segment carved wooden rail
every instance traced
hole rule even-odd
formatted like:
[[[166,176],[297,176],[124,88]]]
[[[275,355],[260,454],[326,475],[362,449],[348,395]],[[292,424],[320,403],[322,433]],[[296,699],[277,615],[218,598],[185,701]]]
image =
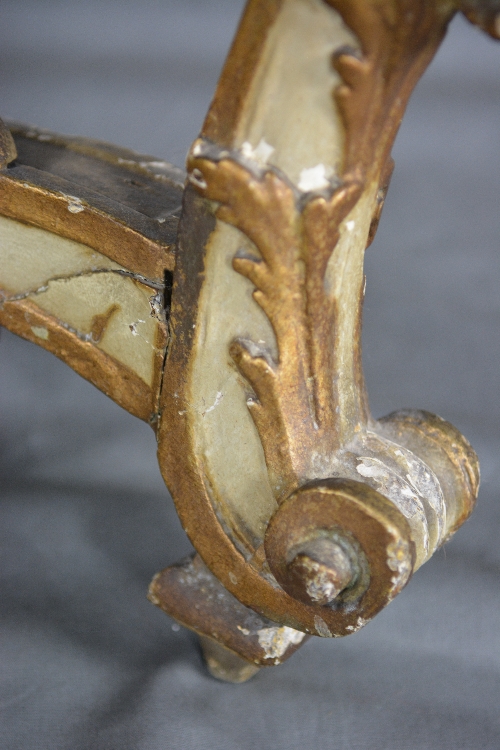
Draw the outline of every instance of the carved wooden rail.
[[[360,337],[364,289],[363,256],[376,231],[393,167],[390,151],[411,91],[433,56],[455,11],[460,10],[494,37],[500,38],[500,3],[496,0],[249,0],[201,134],[188,155],[186,188],[183,173],[166,163],[103,144],[60,136],[11,123],[0,132],[0,324],[56,354],[127,410],[150,423],[157,433],[159,465],[184,527],[199,554],[158,574],[151,584],[150,600],[202,637],[209,669],[222,680],[243,681],[261,666],[282,663],[311,635],[337,637],[357,631],[398,594],[412,575],[472,512],[480,476],[475,452],[457,430],[440,418],[422,411],[400,411],[375,422],[370,413],[362,375]]]

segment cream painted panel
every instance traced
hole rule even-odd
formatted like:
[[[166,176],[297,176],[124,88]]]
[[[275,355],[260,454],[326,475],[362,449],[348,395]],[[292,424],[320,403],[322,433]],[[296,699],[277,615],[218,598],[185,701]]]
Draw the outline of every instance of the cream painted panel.
[[[364,274],[364,257],[372,216],[375,208],[378,186],[375,182],[371,187],[364,192],[361,198],[341,225],[339,241],[329,260],[325,281],[326,289],[337,302],[337,316],[336,321],[337,329],[343,333],[336,338],[335,363],[339,381],[343,384],[338,390],[341,424],[341,431],[347,437],[356,423],[357,403],[359,395],[358,387],[353,376],[355,354],[353,344],[357,337],[356,330],[359,324],[356,300],[363,301]]]
[[[0,288],[15,293],[37,289],[45,284],[47,280],[56,277],[73,275],[98,269],[121,269],[122,267],[110,260],[105,256],[80,243],[56,235],[46,230],[30,226],[0,215]]]
[[[263,138],[275,150],[267,161],[280,168],[295,185],[299,183],[301,171],[322,164],[333,173],[338,173],[344,141],[343,128],[333,100],[333,92],[341,79],[331,65],[332,52],[345,45],[360,46],[351,31],[345,26],[339,14],[320,0],[285,0],[278,17],[268,35],[265,47],[255,74],[247,104],[237,130],[236,148],[248,141],[254,149]]]
[[[153,290],[129,278],[111,273],[98,273],[49,282],[47,290],[32,297],[37,305],[57,318],[80,335],[90,340],[93,322],[96,316],[109,316],[102,337],[97,343],[98,347],[135,371],[148,385],[152,385],[157,324],[157,320],[151,316],[150,298]]]
[[[202,327],[192,373],[190,405],[198,454],[211,484],[211,494],[215,507],[223,504],[226,513],[254,545],[262,538],[266,525],[276,506],[260,440],[246,403],[247,384],[237,371],[227,350],[236,336],[250,339],[277,357],[275,337],[269,322],[252,297],[253,285],[232,269],[232,259],[238,250],[247,247],[254,256],[258,251],[239,231],[219,221],[207,251],[204,284],[200,301],[199,320]],[[346,43],[356,47],[357,42],[338,14],[319,0],[285,0],[279,15],[270,31],[235,138],[235,146],[239,148],[247,141],[255,151],[262,139],[274,149],[267,162],[280,168],[294,183],[299,184],[302,170],[324,164],[328,176],[339,170],[344,140],[343,129],[334,104],[333,91],[340,81],[331,64],[331,54]]]
[[[155,293],[152,289],[120,273],[124,268],[101,254],[84,245],[43,230],[0,216],[0,288],[10,297],[21,299],[28,298],[58,319],[62,325],[88,341],[94,340],[92,329],[96,316],[105,316],[95,345],[129,367],[151,387],[153,378],[156,334],[159,323],[152,315],[150,301]]]
[[[248,280],[234,271],[231,264],[237,249],[244,248],[258,256],[258,251],[241,232],[219,221],[211,239],[206,258],[205,281],[200,301],[199,319],[203,327],[199,332],[197,353],[192,373],[191,392],[191,418],[195,426],[197,454],[203,462],[208,476],[217,482],[213,495],[216,506],[222,502],[234,518],[240,520],[243,528],[249,530],[249,542],[261,539],[270,516],[277,507],[270,484],[260,439],[246,404],[246,393],[248,386],[236,369],[227,350],[235,337],[251,338],[276,356],[274,335],[267,318],[252,298],[253,286]]]

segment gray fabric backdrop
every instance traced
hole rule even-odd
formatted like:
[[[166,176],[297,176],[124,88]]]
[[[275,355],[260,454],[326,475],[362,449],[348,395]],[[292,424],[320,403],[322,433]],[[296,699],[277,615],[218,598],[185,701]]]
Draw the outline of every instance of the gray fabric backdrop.
[[[190,550],[157,469],[153,434],[49,354],[3,331],[0,349],[1,621],[0,747],[10,749],[230,750],[262,748],[276,750],[498,750],[500,746],[500,560],[499,529],[500,303],[497,289],[500,279],[500,46],[457,18],[442,49],[415,94],[395,148],[396,170],[377,240],[368,253],[364,341],[368,389],[376,416],[407,405],[434,411],[456,424],[474,444],[482,462],[483,481],[476,515],[416,576],[399,598],[362,632],[337,642],[314,639],[283,667],[268,670],[241,687],[214,682],[203,670],[195,639],[146,601],[145,593],[152,574]],[[242,0],[86,0],[0,0],[0,114],[51,129],[104,139],[181,164],[200,126],[242,6]]]

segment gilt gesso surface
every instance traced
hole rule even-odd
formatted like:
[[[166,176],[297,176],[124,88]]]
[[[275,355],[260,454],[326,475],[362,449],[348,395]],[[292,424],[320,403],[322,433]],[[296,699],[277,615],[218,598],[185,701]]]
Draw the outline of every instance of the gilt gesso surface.
[[[413,570],[425,562],[472,510],[478,487],[477,457],[453,426],[425,412],[401,412],[376,423],[370,415],[361,366],[361,311],[364,293],[363,256],[376,231],[393,167],[390,151],[411,92],[438,48],[456,8],[447,2],[324,2],[320,0],[289,0],[264,5],[255,1],[248,4],[201,134],[190,151],[173,307],[169,389],[164,392],[164,442],[172,423],[181,436],[182,451],[160,443],[160,460],[186,530],[207,564],[237,598],[280,623],[322,635],[348,634],[366,622],[400,590]],[[331,535],[341,526],[354,536],[366,534],[359,556],[372,571],[356,599],[322,607],[298,601],[288,565],[295,547],[282,541],[277,527],[299,524],[304,544],[313,535],[305,508],[313,514],[326,509],[318,528]],[[357,517],[356,488],[368,487],[372,494]],[[313,483],[319,487],[316,499],[295,499]],[[363,513],[371,518],[372,532],[362,531]],[[491,13],[485,11],[480,20],[491,31]],[[181,461],[186,470],[184,478],[173,475]],[[339,516],[351,502],[354,517]],[[386,582],[374,596],[376,577]],[[187,313],[183,300],[189,295],[193,303]],[[360,561],[356,581],[364,579]],[[398,549],[396,564],[388,550]]]

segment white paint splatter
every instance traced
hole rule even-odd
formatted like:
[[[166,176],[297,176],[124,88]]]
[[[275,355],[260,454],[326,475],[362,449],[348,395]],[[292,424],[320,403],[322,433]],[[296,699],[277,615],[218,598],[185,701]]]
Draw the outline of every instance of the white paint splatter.
[[[314,167],[303,169],[300,174],[298,186],[299,189],[304,192],[308,192],[327,188],[330,184],[327,178],[330,176],[331,170],[323,164],[319,164]]]
[[[360,617],[359,616],[356,625],[354,625],[346,626],[346,630],[348,630],[352,632],[352,633],[357,632],[369,622],[369,620],[365,620],[364,618]]]
[[[266,658],[274,659],[278,659],[285,654],[290,645],[295,645],[301,643],[306,634],[286,626],[280,627],[273,627],[260,629],[257,633],[259,643],[265,653]]]
[[[391,579],[393,586],[393,595],[395,596],[404,586],[407,582],[412,572],[412,565],[410,551],[407,542],[400,539],[388,545],[387,550],[387,564],[390,570],[394,571],[395,575]]]
[[[223,392],[219,391],[218,391],[214,402],[212,406],[208,408],[203,412],[202,411],[202,416],[204,416],[214,410],[221,402],[223,398]]]
[[[202,189],[207,189],[207,184],[200,169],[194,168],[189,174],[188,178],[191,183],[198,187]]]
[[[177,171],[182,172],[179,168],[174,167],[168,162],[160,160],[154,160],[150,161],[142,161],[138,164],[145,169],[151,168],[154,169],[160,169],[169,170],[173,168]]]
[[[307,559],[303,564],[307,573],[307,577],[306,590],[309,597],[313,602],[320,602],[325,603],[333,600],[338,593],[338,589],[330,578],[327,571],[324,570],[322,566],[312,559]]]
[[[372,457],[359,457],[357,461],[361,462],[356,466],[356,470],[361,476],[373,479],[378,490],[392,501],[402,511],[406,518],[411,519],[417,515],[421,520],[423,527],[425,540],[427,540],[427,524],[424,513],[421,500],[416,490],[412,489],[408,482],[393,471],[380,460]]]
[[[387,468],[380,460],[367,457],[360,457],[359,459],[361,463],[356,466],[356,471],[361,475],[368,478],[385,478],[388,472]]]
[[[244,157],[248,159],[256,162],[261,166],[265,166],[268,162],[268,160],[275,150],[271,145],[266,142],[264,138],[261,139],[257,146],[253,148],[249,141],[245,141],[241,147],[241,152]]]
[[[150,316],[154,318],[163,323],[166,318],[164,305],[163,300],[163,296],[161,292],[157,293],[149,298],[150,310]]]
[[[84,211],[84,207],[81,201],[78,197],[73,196],[64,194],[62,194],[64,198],[69,202],[67,207],[69,212],[76,214]]]
[[[136,336],[140,335],[139,331],[137,329],[138,324],[144,324],[145,322],[144,320],[140,319],[135,322],[129,325],[129,328],[132,334],[132,335]]]

